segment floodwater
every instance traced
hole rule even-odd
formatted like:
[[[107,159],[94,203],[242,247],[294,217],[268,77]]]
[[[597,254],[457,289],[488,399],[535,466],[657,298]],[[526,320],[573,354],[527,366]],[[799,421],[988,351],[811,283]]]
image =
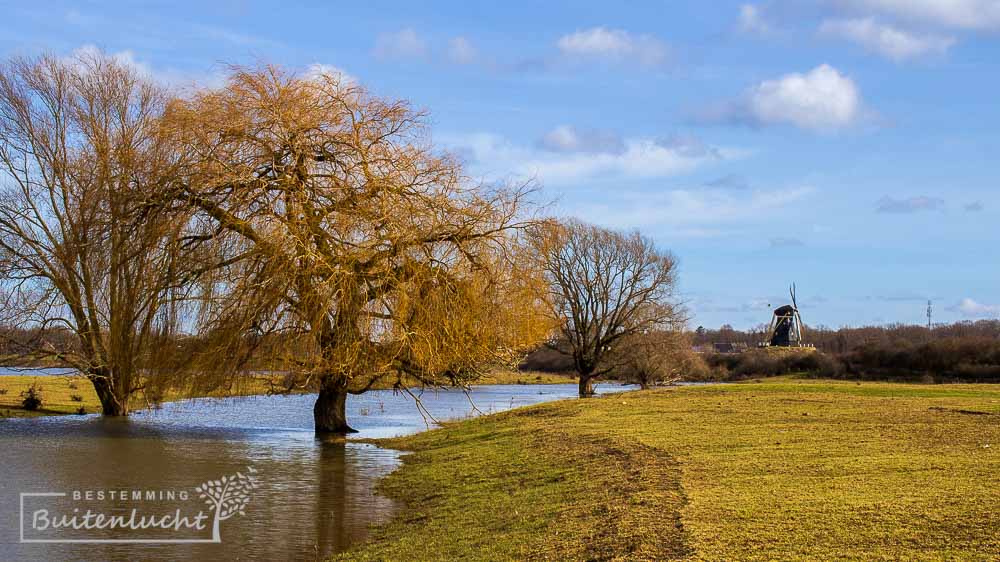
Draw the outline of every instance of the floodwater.
[[[391,501],[374,493],[375,482],[400,464],[400,453],[360,442],[316,438],[312,428],[313,395],[218,399],[199,399],[164,404],[161,409],[138,412],[126,420],[86,416],[0,419],[0,560],[276,560],[321,559],[367,537],[370,527],[389,518],[396,508]],[[427,391],[419,397],[426,411],[420,412],[409,395],[376,390],[348,400],[348,418],[360,438],[388,437],[422,431],[436,420],[454,419],[576,396],[576,384],[558,385],[497,385],[476,387],[467,395],[459,390]],[[238,474],[255,477],[257,487],[251,490],[243,477],[225,489],[251,492],[241,511],[219,521],[217,544],[212,522],[234,510],[208,503],[194,489],[197,485]],[[155,517],[159,525],[143,529],[94,529],[99,515],[137,522]],[[602,383],[597,391],[611,392],[630,388]],[[150,540],[146,543],[115,543],[108,540]],[[79,528],[58,524],[61,517]],[[61,496],[25,495],[38,493],[65,494]]]
[[[72,375],[78,372],[74,369],[56,368],[31,368],[9,367],[0,366],[0,376],[49,376]]]

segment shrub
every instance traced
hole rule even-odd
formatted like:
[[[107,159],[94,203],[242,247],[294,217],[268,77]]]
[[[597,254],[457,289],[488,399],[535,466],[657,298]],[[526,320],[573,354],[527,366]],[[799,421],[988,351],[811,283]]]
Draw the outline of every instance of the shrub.
[[[518,368],[523,371],[535,371],[551,373],[565,373],[574,371],[574,365],[571,357],[550,348],[543,346],[529,353],[521,363]]]
[[[843,371],[841,364],[836,358],[818,351],[753,350],[739,354],[705,354],[705,361],[711,370],[713,380],[742,380],[753,377],[770,376],[798,373],[816,377],[833,378],[838,377]]]
[[[0,396],[5,395],[8,393],[8,389],[4,388],[0,388]]]
[[[1000,340],[983,337],[954,337],[917,345],[898,341],[890,344],[878,342],[870,343],[842,356],[842,361],[849,376],[857,378],[880,378],[902,380],[919,380],[985,382],[1000,382]]]
[[[29,388],[21,393],[22,401],[22,406],[25,410],[34,411],[38,409],[42,404],[41,388],[34,381],[29,387]]]
[[[81,406],[77,409],[76,414],[79,415],[85,415],[86,413],[85,407]]]
[[[83,402],[83,396],[82,396],[78,394],[72,394],[71,393],[70,398],[73,402]]]
[[[703,357],[699,354],[692,352],[686,355],[685,370],[683,376],[683,380],[691,382],[707,381],[712,380],[713,372]]]

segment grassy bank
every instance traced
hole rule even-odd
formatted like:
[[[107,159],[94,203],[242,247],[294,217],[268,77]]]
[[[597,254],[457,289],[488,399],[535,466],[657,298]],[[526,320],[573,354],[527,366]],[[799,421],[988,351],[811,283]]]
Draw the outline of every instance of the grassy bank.
[[[76,376],[50,376],[14,375],[12,376],[0,376],[0,417],[30,417],[35,416],[79,414],[82,407],[84,413],[100,413],[101,405],[91,382],[84,377]],[[21,393],[27,390],[33,383],[41,390],[42,404],[37,411],[26,411],[21,407],[22,398]],[[239,395],[254,395],[265,394],[270,387],[267,376],[253,378],[249,384],[241,385]],[[190,394],[174,390],[165,394],[162,401],[172,401],[190,397]],[[144,396],[140,391],[133,399],[132,408],[137,409],[149,406]],[[209,396],[222,396],[231,394],[221,391],[206,394]]]
[[[342,556],[346,559],[465,559],[584,558],[745,560],[908,559],[992,559],[1000,550],[1000,389],[991,386],[893,384],[778,380],[768,382],[659,390],[548,404],[449,425],[442,429],[386,442],[385,446],[412,450],[403,467],[383,481],[382,491],[408,504],[401,516],[376,532],[372,541]]]
[[[61,376],[47,376],[41,377],[16,375],[0,377],[0,417],[23,417],[49,415],[61,415],[77,413],[82,406],[87,414],[100,411],[100,404],[91,383],[79,377]],[[34,382],[41,390],[43,403],[37,411],[25,411],[21,405],[22,398],[21,393],[27,390]]]
[[[12,376],[0,376],[0,417],[17,417],[77,414],[82,407],[84,413],[97,413],[101,411],[100,403],[91,383],[84,378],[73,376],[45,376],[16,375]],[[494,371],[483,376],[477,384],[560,384],[571,383],[576,380],[566,375],[536,372]],[[43,402],[38,411],[26,411],[21,406],[21,394],[34,382],[41,388]],[[238,395],[265,395],[272,387],[269,377],[262,375],[255,378],[248,384],[241,385]],[[177,400],[190,397],[190,393],[171,391],[164,396],[163,401]],[[147,405],[144,396],[140,393],[136,398],[132,408],[141,408]],[[227,396],[233,393],[220,391],[208,394],[210,396]],[[386,384],[383,388],[391,388],[391,384]]]

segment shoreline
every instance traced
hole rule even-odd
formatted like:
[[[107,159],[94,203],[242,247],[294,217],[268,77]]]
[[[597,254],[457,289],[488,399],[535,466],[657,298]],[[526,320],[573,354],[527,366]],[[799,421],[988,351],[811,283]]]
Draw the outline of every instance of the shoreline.
[[[18,417],[34,417],[58,415],[79,415],[78,408],[84,408],[84,414],[100,414],[100,404],[92,385],[84,376],[75,374],[17,374],[13,375],[0,375],[0,419]],[[473,386],[506,384],[517,385],[541,385],[574,383],[575,379],[567,375],[527,371],[496,371],[482,376]],[[216,391],[200,395],[177,391],[169,392],[160,402],[169,402],[190,399],[264,396],[269,394],[268,389],[270,377],[262,376],[256,378],[244,388],[233,391]],[[20,405],[20,393],[36,381],[41,388],[43,403],[38,411],[26,411]],[[133,398],[135,404],[133,410],[145,409],[153,406],[140,395]],[[372,390],[391,390],[391,384],[375,385]],[[311,394],[316,392],[302,390],[289,394]]]

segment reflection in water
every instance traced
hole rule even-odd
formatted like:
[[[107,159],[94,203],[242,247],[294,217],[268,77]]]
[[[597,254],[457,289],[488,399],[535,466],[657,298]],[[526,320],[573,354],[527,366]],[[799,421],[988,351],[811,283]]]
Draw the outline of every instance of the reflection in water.
[[[311,407],[314,396],[297,396],[183,401],[164,405],[161,410],[141,412],[127,420],[72,416],[0,420],[0,560],[169,560],[306,559],[321,558],[364,538],[372,524],[383,521],[392,514],[392,502],[373,493],[374,482],[399,465],[399,453],[364,443],[318,438],[312,433]],[[254,467],[260,484],[243,515],[221,522],[222,544],[19,544],[19,493],[128,490],[187,490],[190,500],[69,502],[67,512],[75,507],[119,514],[138,508],[143,513],[158,514],[207,509],[193,490],[196,485]],[[409,397],[379,390],[349,401],[349,418],[365,438],[413,433],[427,427]],[[576,385],[493,386],[476,388],[470,395],[478,410],[486,413],[575,395]],[[450,419],[472,415],[476,411],[465,394],[454,390],[424,393],[422,402],[436,419]],[[149,531],[148,537],[178,537],[178,533]],[[85,538],[101,537],[98,531],[86,531]],[[137,531],[126,531],[123,536],[139,536]]]

